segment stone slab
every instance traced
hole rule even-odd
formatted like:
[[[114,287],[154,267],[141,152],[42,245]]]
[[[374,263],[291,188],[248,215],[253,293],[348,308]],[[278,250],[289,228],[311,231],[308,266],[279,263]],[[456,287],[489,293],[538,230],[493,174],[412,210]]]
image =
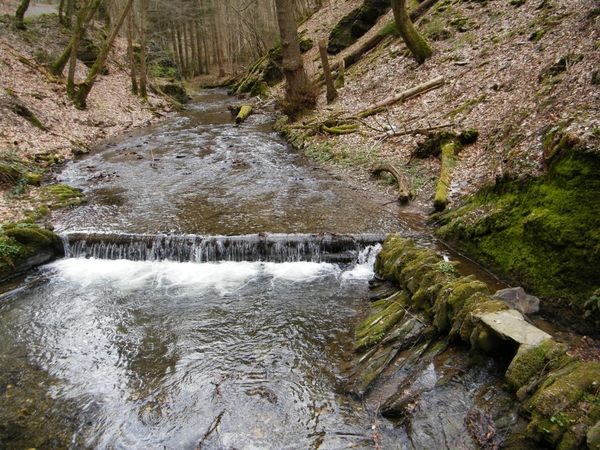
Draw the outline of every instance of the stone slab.
[[[530,346],[535,346],[545,340],[553,338],[552,336],[532,325],[524,320],[522,315],[518,311],[512,310],[507,310],[484,314],[478,318],[492,330],[505,340],[511,340],[521,345]]]

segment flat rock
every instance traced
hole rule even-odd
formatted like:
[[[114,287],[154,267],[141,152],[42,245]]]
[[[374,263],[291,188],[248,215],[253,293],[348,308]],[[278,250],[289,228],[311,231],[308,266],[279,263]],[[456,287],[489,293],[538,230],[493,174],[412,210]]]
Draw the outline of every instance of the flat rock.
[[[521,345],[530,346],[535,346],[547,339],[551,339],[551,335],[537,328],[524,320],[522,315],[518,311],[512,310],[507,310],[484,314],[478,318],[504,340],[511,340]]]

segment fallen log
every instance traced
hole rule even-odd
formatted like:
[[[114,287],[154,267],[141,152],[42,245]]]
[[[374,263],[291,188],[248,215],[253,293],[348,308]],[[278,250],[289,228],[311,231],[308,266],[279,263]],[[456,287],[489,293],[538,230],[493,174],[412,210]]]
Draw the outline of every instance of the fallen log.
[[[388,172],[392,174],[396,180],[398,185],[398,201],[403,204],[406,203],[413,198],[413,194],[410,190],[403,174],[395,167],[391,165],[383,165],[374,167],[371,172],[375,175],[377,175],[382,172]]]
[[[443,86],[445,82],[443,75],[395,95],[387,97],[383,100],[373,104],[364,110],[358,113],[358,117],[367,117],[381,111],[386,107],[397,102],[406,100],[429,91]]]
[[[441,163],[440,174],[436,188],[434,200],[434,208],[438,211],[443,211],[446,207],[448,203],[447,191],[450,184],[450,168],[452,164],[452,160],[462,147],[456,139],[452,139],[443,144],[441,148]]]
[[[252,110],[252,106],[247,104],[245,104],[240,107],[238,114],[236,116],[235,120],[236,124],[238,124],[242,122],[251,114]]]

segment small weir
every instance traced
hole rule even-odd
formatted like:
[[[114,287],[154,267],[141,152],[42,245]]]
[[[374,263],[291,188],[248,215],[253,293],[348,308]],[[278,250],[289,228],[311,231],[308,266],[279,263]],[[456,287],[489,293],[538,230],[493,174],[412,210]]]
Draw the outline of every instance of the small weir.
[[[404,431],[383,420],[374,432],[372,413],[343,392],[344,370],[352,356],[355,326],[365,305],[378,245],[390,231],[423,236],[419,219],[398,215],[397,207],[381,194],[317,168],[286,144],[266,123],[234,125],[226,107],[231,100],[222,91],[206,91],[185,111],[147,129],[131,131],[67,165],[56,180],[82,189],[89,200],[85,205],[54,214],[55,230],[63,236],[67,257],[42,267],[17,284],[4,287],[0,305],[0,447],[10,449],[34,448],[155,449],[372,449],[375,433],[382,449],[406,449],[408,440]]]
[[[225,261],[246,262],[300,262],[298,261],[337,263],[349,263],[356,262],[360,253],[367,247],[381,243],[386,235],[372,234],[270,234],[260,234],[241,236],[218,236],[172,235],[163,234],[149,235],[94,233],[68,233],[63,236],[66,256],[114,260],[121,259],[133,261],[166,261],[199,263]]]

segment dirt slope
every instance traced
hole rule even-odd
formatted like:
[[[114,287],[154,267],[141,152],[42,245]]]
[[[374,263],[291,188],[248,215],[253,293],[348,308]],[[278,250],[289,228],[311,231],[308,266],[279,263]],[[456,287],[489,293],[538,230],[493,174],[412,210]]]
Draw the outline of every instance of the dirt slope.
[[[479,140],[461,152],[451,174],[450,196],[454,203],[504,173],[537,175],[543,170],[542,145],[544,137],[555,127],[575,135],[590,147],[597,147],[600,135],[600,90],[598,73],[600,68],[600,28],[598,3],[591,0],[499,0],[478,2],[442,0],[417,22],[419,30],[427,36],[434,50],[433,57],[420,66],[408,55],[401,38],[390,38],[345,72],[345,86],[339,90],[339,99],[327,107],[322,92],[318,112],[302,121],[321,120],[332,115],[349,116],[388,96],[408,89],[441,75],[446,80],[443,87],[391,107],[385,112],[365,120],[358,133],[336,136],[317,134],[303,144],[317,159],[333,161],[350,170],[365,171],[374,164],[381,162],[394,163],[411,178],[419,195],[416,204],[426,211],[431,210],[434,179],[439,169],[437,158],[408,165],[409,158],[417,142],[423,141],[422,135],[386,136],[386,129],[401,132],[444,125],[449,130],[478,129]],[[330,2],[334,7],[325,7],[301,27],[315,41],[324,38],[343,11],[335,8],[343,3],[346,10],[362,2],[348,2]],[[313,74],[320,71],[316,47],[305,56],[306,69]],[[391,13],[379,20],[377,29],[393,19]],[[376,31],[372,29],[355,47]]]
[[[161,99],[151,95],[147,104],[130,94],[130,81],[125,62],[126,44],[123,40],[118,40],[108,62],[108,75],[100,77],[91,92],[86,110],[78,111],[66,97],[64,85],[51,82],[39,71],[23,63],[18,57],[23,57],[33,62],[45,62],[53,60],[66,45],[69,36],[60,32],[55,15],[31,17],[32,22],[25,31],[14,30],[12,16],[0,16],[0,151],[5,156],[16,157],[49,166],[73,157],[73,151],[77,152],[106,138],[128,129],[145,125],[157,118],[150,110],[155,106],[162,107]],[[32,186],[22,199],[0,195],[0,223],[23,219],[24,209],[31,208],[28,199],[36,196],[36,189]],[[15,102],[24,105],[34,113],[46,130],[40,129],[20,115],[16,114],[11,106]],[[88,69],[78,61],[76,80],[83,80]],[[2,193],[10,193],[11,186],[1,185]]]

